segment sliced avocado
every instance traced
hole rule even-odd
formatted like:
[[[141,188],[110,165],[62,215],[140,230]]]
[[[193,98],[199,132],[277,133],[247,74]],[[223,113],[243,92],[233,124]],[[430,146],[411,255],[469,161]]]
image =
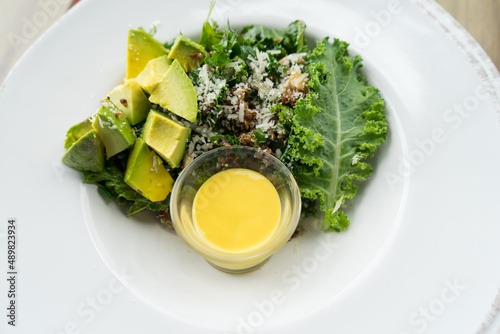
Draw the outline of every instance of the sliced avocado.
[[[69,167],[79,170],[87,170],[89,171],[100,172],[104,171],[104,147],[102,142],[93,128],[72,144],[67,152],[62,156],[62,162]]]
[[[164,114],[154,110],[151,110],[145,123],[142,133],[142,137],[146,143],[174,168],[178,167],[183,157],[186,147],[186,142],[190,135],[191,129],[182,125],[168,117]]]
[[[151,104],[138,83],[135,79],[130,79],[125,81],[125,83],[114,88],[108,95],[109,98],[116,107],[123,112],[125,116],[131,125],[134,125],[146,119],[148,113],[151,108]]]
[[[137,77],[147,64],[151,60],[160,56],[167,55],[168,51],[163,45],[163,44],[146,32],[142,30],[129,30],[127,48],[127,70],[126,79],[129,79]]]
[[[86,120],[73,126],[67,131],[65,143],[64,147],[65,149],[69,149],[75,142],[89,131],[92,129],[92,124],[90,120],[86,118]]]
[[[106,155],[107,159],[131,146],[135,142],[135,137],[132,129],[129,123],[121,111],[120,111],[114,107],[103,105],[98,111],[92,124],[98,135],[103,142],[106,150]]]
[[[172,61],[166,55],[150,60],[142,72],[138,75],[136,79],[139,84],[146,93],[151,94],[158,84],[162,82],[164,77],[168,70]]]
[[[191,81],[177,60],[174,60],[162,81],[155,89],[150,96],[149,99],[152,103],[155,103],[177,115],[191,122],[196,120],[198,109],[197,97],[196,92]]]
[[[183,35],[179,35],[174,42],[170,51],[168,58],[178,60],[186,72],[189,72],[193,69],[199,67],[203,63],[207,53],[204,47]]]
[[[157,156],[155,152],[149,149],[148,145],[139,137],[135,143],[133,148],[128,158],[124,180],[129,186],[153,202],[160,201],[164,201],[169,193],[171,192],[174,181],[166,169],[161,158]]]

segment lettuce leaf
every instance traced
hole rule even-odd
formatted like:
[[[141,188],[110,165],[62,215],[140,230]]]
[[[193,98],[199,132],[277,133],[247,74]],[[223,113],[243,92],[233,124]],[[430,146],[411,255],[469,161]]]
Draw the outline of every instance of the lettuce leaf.
[[[355,181],[363,181],[373,172],[372,167],[365,160],[372,157],[376,149],[385,141],[387,133],[387,125],[384,113],[384,102],[376,88],[369,86],[359,71],[362,65],[362,59],[358,56],[350,57],[347,50],[348,44],[337,39],[332,43],[326,38],[319,42],[311,54],[307,72],[310,79],[308,84],[309,92],[306,98],[297,101],[292,118],[289,122],[290,131],[289,146],[282,159],[288,162],[299,185],[302,197],[308,199],[319,199],[319,205],[324,214],[322,229],[341,231],[348,227],[349,222],[341,206],[346,200],[354,197],[358,187]]]

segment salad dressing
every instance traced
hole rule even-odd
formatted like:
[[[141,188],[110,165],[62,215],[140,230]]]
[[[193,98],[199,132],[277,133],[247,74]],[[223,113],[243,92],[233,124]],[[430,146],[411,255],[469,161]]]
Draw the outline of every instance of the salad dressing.
[[[272,237],[280,220],[281,209],[279,196],[276,189],[270,181],[262,175],[249,169],[236,168],[220,172],[212,176],[201,186],[196,195],[193,204],[193,219],[196,230],[203,240],[211,246],[225,251],[236,252],[249,250],[262,244]]]

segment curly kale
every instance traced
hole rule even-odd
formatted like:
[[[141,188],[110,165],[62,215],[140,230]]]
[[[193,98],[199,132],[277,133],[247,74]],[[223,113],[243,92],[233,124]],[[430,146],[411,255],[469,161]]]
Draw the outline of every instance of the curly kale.
[[[332,43],[326,38],[319,42],[311,54],[307,72],[310,79],[308,84],[309,92],[306,98],[299,100],[293,110],[288,148],[283,158],[292,167],[292,171],[299,185],[302,197],[309,199],[319,199],[320,209],[324,212],[323,229],[341,231],[348,227],[349,221],[341,208],[346,199],[352,199],[355,195],[358,187],[354,181],[364,181],[373,171],[366,159],[372,157],[376,149],[385,141],[388,127],[384,114],[384,102],[376,88],[369,86],[359,71],[362,65],[362,59],[358,56],[350,57],[347,50],[348,44],[337,39]],[[290,113],[289,109],[282,112]]]

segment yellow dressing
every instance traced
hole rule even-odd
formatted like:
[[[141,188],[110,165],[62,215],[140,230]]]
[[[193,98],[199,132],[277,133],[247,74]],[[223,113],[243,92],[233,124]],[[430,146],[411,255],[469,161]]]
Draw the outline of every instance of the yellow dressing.
[[[262,175],[252,170],[235,168],[223,171],[212,176],[201,186],[195,197],[193,205],[193,219],[195,227],[201,237],[209,244],[227,251],[237,252],[250,249],[263,243],[272,236],[280,220],[280,201],[278,193],[272,183]]]

